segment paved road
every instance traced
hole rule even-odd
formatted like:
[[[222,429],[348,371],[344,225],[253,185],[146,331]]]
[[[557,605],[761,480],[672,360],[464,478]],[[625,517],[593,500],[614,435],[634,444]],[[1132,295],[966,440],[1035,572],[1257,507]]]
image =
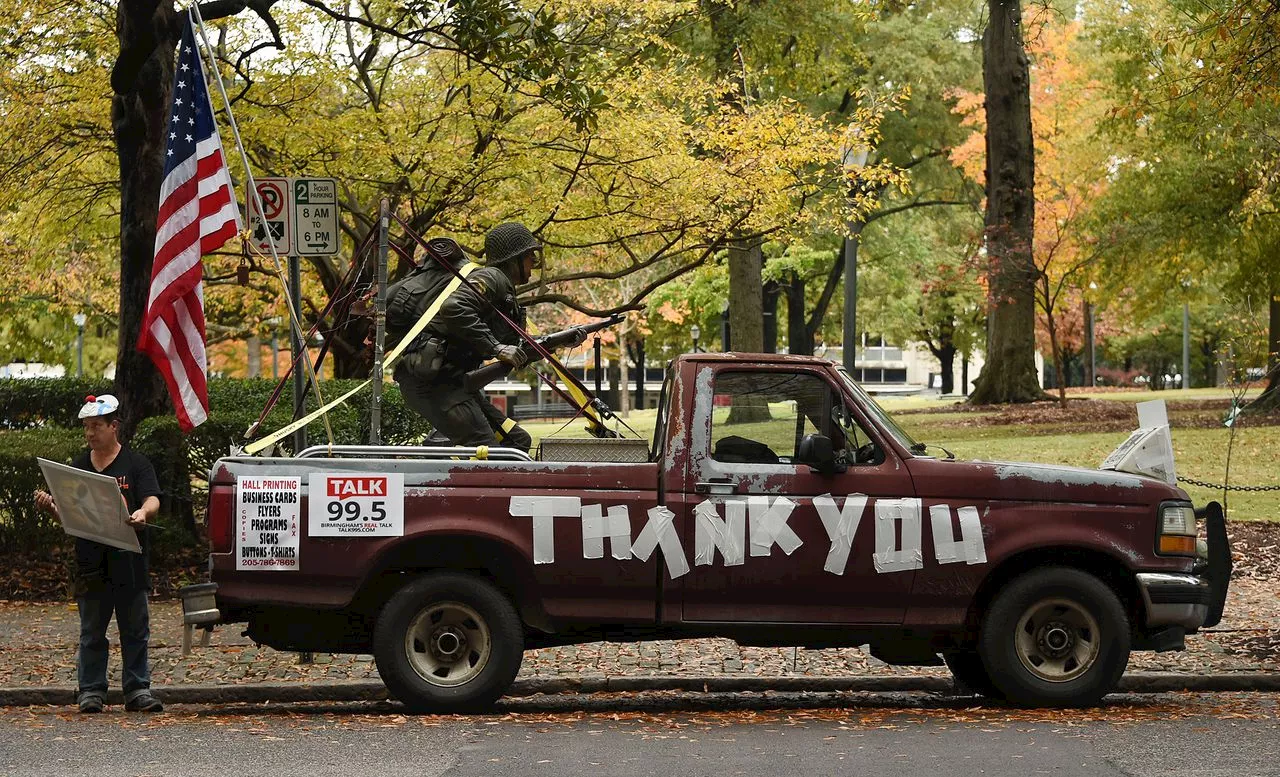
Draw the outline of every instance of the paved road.
[[[1254,694],[1185,694],[1118,698],[1094,711],[1029,711],[965,706],[968,702],[919,695],[765,694],[643,694],[514,700],[492,715],[468,717],[407,717],[393,704],[182,707],[151,717],[114,712],[89,718],[53,708],[0,710],[0,775],[175,775],[262,774],[316,777],[363,775],[490,776],[589,775],[603,777],[727,775],[818,777],[822,775],[1039,775],[1280,775],[1280,697]]]

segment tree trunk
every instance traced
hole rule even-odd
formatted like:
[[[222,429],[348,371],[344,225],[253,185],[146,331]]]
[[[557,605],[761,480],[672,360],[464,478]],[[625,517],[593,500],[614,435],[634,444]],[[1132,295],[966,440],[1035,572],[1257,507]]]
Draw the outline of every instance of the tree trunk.
[[[729,325],[733,340],[733,350],[745,352],[762,352],[764,344],[761,244],[757,239],[737,239],[729,244],[728,256],[729,278]],[[739,56],[743,22],[741,4],[712,0],[700,0],[699,7],[709,23],[717,78],[733,84],[722,97],[725,104],[739,111],[743,110],[746,85]]]
[[[261,374],[261,351],[262,345],[261,340],[258,335],[254,334],[247,338],[247,378],[258,378]]]
[[[1085,329],[1085,336],[1081,356],[1084,368],[1084,377],[1083,386],[1091,388],[1097,385],[1095,373],[1096,365],[1093,357],[1096,353],[1093,320],[1094,311],[1092,305],[1088,300],[1083,300],[1083,318]]]
[[[165,37],[155,40],[158,31],[167,37],[169,25],[161,22],[173,14],[172,1],[122,0],[117,7],[117,33],[122,61],[145,56],[135,75],[118,84],[113,73],[112,124],[120,170],[121,191],[120,216],[120,248],[121,258],[117,366],[113,389],[121,402],[121,438],[129,440],[141,419],[164,412],[168,404],[167,393],[159,374],[148,357],[136,348],[148,296],[156,233],[156,224],[166,144],[165,136],[174,67],[176,39]]]
[[[1046,320],[1055,372],[1058,395],[1061,406],[1065,409],[1067,405],[1065,364],[1062,356],[1062,349],[1058,343],[1055,317],[1048,313]]]
[[[732,347],[734,351],[756,353],[763,351],[763,319],[764,315],[761,244],[753,240],[732,242],[729,251],[729,324],[732,335]]]
[[[805,308],[805,299],[806,285],[804,279],[797,274],[792,276],[786,289],[788,313],[788,350],[790,354],[813,355],[813,332],[809,330]]]
[[[955,389],[954,372],[954,364],[957,351],[956,346],[948,344],[938,349],[935,354],[939,361],[941,373],[941,394],[946,395],[953,394]]]
[[[1029,72],[1021,28],[1021,5],[1019,0],[989,0],[989,21],[983,36],[987,160],[985,237],[988,256],[988,325],[986,363],[969,401],[975,404],[1029,402],[1045,396],[1036,381],[1034,361],[1035,302],[1034,289],[1037,273],[1032,254],[1034,214],[1034,153],[1030,109]]]
[[[1268,383],[1264,391],[1250,406],[1252,410],[1266,412],[1280,407],[1280,293],[1273,292],[1270,297],[1268,341],[1267,352]]]

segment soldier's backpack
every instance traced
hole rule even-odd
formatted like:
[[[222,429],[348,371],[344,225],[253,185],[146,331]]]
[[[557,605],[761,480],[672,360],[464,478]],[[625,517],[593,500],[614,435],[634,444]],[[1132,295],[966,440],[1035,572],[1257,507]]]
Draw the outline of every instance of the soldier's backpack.
[[[386,330],[389,344],[397,344],[414,325],[423,312],[453,276],[440,262],[456,270],[466,262],[465,254],[456,242],[448,238],[433,238],[427,242],[426,248],[429,255],[405,277],[388,288],[386,307]]]

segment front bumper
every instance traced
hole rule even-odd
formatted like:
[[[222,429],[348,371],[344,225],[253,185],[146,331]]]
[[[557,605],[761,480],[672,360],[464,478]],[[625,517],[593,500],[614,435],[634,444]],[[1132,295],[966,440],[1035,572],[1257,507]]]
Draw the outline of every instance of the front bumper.
[[[1224,608],[1232,567],[1231,551],[1225,528],[1225,520],[1220,504],[1212,502],[1196,511],[1197,517],[1205,522],[1208,548],[1207,560],[1196,563],[1196,574],[1140,573],[1136,576],[1146,615],[1146,627],[1151,630],[1169,627],[1180,627],[1191,633],[1202,627],[1212,627],[1220,622]]]
[[[1152,573],[1138,573],[1137,580],[1146,614],[1146,626],[1150,629],[1177,625],[1188,631],[1195,631],[1207,622],[1212,592],[1208,580],[1188,574]]]

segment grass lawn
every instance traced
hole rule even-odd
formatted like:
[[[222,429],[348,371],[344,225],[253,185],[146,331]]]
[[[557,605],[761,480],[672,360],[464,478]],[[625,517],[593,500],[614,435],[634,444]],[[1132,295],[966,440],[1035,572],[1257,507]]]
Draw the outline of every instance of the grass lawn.
[[[917,440],[946,446],[960,458],[1033,462],[1095,467],[1136,428],[1136,412],[1132,422],[1112,420],[1103,432],[1086,421],[1048,419],[1040,423],[997,423],[1000,411],[923,413],[910,411],[940,407],[937,399],[887,398],[880,401]],[[1172,432],[1176,468],[1179,475],[1213,483],[1223,483],[1227,447],[1231,430],[1216,424],[1223,411],[1183,412],[1171,411]],[[1280,426],[1249,426],[1247,421],[1237,429],[1232,456],[1230,483],[1238,485],[1280,485]],[[1227,497],[1228,516],[1234,519],[1280,520],[1280,492],[1232,492]],[[1206,400],[1230,397],[1226,390],[1194,389],[1189,392],[1112,392],[1093,395],[1100,412],[1116,407],[1100,407],[1111,402],[1129,403],[1153,398]],[[657,411],[634,411],[626,421],[645,438],[651,440]],[[1196,504],[1223,499],[1222,492],[1183,485]],[[563,425],[563,421],[524,425],[536,441],[555,432]],[[578,420],[558,435],[569,437],[586,436]]]

